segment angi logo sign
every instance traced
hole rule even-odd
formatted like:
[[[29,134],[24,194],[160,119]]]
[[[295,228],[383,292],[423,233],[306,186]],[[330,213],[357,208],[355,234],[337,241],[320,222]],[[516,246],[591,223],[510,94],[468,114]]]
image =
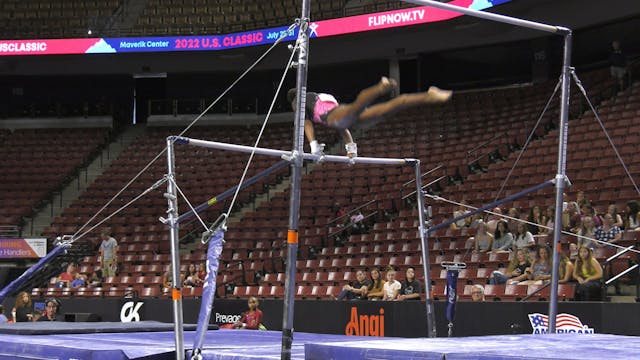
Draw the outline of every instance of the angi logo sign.
[[[594,334],[594,329],[582,324],[581,320],[577,316],[564,313],[556,315],[556,333],[567,333],[590,334]],[[544,334],[548,333],[548,316],[540,313],[527,314],[533,329],[533,334]]]
[[[345,328],[345,335],[352,336],[373,336],[384,337],[384,330],[385,326],[384,319],[384,309],[380,307],[378,315],[359,315],[357,307],[352,307],[351,310],[350,319]]]

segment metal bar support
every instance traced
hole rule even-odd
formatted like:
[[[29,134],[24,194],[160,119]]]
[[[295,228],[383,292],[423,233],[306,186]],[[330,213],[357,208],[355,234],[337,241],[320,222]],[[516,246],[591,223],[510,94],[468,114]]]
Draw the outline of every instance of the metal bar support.
[[[435,338],[437,334],[436,329],[433,301],[431,295],[431,284],[430,265],[428,251],[428,234],[425,230],[426,219],[425,215],[426,207],[425,209],[424,196],[422,190],[422,182],[420,170],[420,160],[417,160],[414,166],[415,170],[417,199],[417,203],[419,220],[419,228],[422,250],[425,293],[426,301],[425,300],[427,323],[427,336],[430,338]]]
[[[173,140],[168,137],[166,141],[167,151],[167,187],[167,191],[164,195],[167,200],[168,207],[167,212],[168,216],[166,222],[169,228],[171,251],[172,290],[171,290],[176,352],[176,360],[185,360],[183,324],[182,299],[180,276],[180,266],[179,249],[178,245],[179,239],[178,207],[177,200],[177,190],[174,182],[175,176],[175,160]]]

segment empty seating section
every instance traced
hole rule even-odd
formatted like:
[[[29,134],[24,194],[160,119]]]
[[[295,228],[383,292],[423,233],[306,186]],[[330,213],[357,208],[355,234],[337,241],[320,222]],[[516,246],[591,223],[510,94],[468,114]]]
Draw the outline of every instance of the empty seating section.
[[[119,244],[119,272],[121,276],[109,283],[104,283],[105,287],[137,286],[159,288],[162,282],[159,277],[169,270],[170,258],[170,246],[167,228],[158,221],[159,216],[165,216],[167,203],[162,194],[166,191],[166,183],[123,210],[107,222]],[[148,128],[146,133],[139,138],[122,153],[101,176],[46,229],[44,235],[51,237],[61,234],[75,233],[80,226],[84,224],[128,182],[164,149],[166,136],[178,134],[182,129],[172,128]],[[176,169],[177,185],[194,206],[207,201],[238,184],[249,154],[208,149],[176,144]],[[257,249],[262,249],[264,259],[270,258],[273,252],[271,243],[277,235],[275,230],[268,234],[266,224],[263,232],[258,228],[248,231],[234,227],[228,232],[226,250],[223,254],[223,264],[220,272],[221,276],[233,275],[220,281],[241,284],[247,276],[242,265],[238,265],[238,260],[247,260],[247,253],[256,247],[256,240],[262,240]],[[166,160],[162,155],[91,223],[96,223],[151,187],[166,174]],[[260,127],[232,126],[223,128],[197,127],[192,130],[194,138],[253,145]],[[244,204],[265,191],[280,178],[287,176],[289,168],[285,167],[241,191],[236,204]],[[282,149],[290,148],[290,136],[281,136],[282,133],[290,133],[290,124],[269,126],[259,146]],[[256,155],[248,172],[247,178],[256,174],[278,162],[277,158]],[[182,241],[190,242],[193,238],[184,236],[193,231],[199,239],[203,226],[193,217],[180,225]],[[229,204],[231,196],[221,200],[200,215],[209,225]],[[198,248],[195,253],[182,255],[182,271],[186,272],[188,264],[205,264],[205,252]],[[82,272],[89,273],[99,267],[94,256],[80,263]],[[99,244],[99,227],[83,241]],[[181,214],[189,210],[188,206],[181,197],[179,204]],[[256,268],[248,265],[245,270],[259,272]],[[198,292],[189,294],[198,297]],[[124,282],[135,279],[131,284]]]
[[[442,196],[455,200],[465,199],[472,205],[477,206],[555,177],[557,129],[544,123],[557,123],[558,103],[552,105],[512,174],[503,194],[497,193],[518,154],[510,144],[524,144],[555,84],[546,83],[538,85],[455,95],[450,103],[404,111],[371,129],[357,139],[361,155],[383,157],[415,157],[421,159],[423,172],[442,164],[444,169],[425,177],[424,184],[443,175],[461,174],[464,182],[457,184],[443,180],[438,183]],[[391,266],[399,270],[398,279],[404,279],[404,271],[410,266],[415,267],[417,279],[423,281],[424,275],[417,211],[400,198],[413,190],[402,185],[413,179],[413,169],[408,167],[381,167],[322,163],[304,168],[299,223],[300,241],[295,294],[298,299],[328,299],[338,294],[343,285],[354,280],[356,270]],[[240,200],[250,204],[250,193],[262,194],[266,189],[265,183],[283,183],[281,190],[270,193],[266,201],[229,226],[218,280],[218,296],[241,298],[252,295],[267,298],[282,298],[285,279],[286,241],[289,213],[289,191],[284,178],[287,170],[241,192]],[[119,241],[123,259],[119,278],[103,283],[102,294],[107,297],[133,290],[151,296],[165,296],[159,289],[162,276],[169,266],[167,230],[157,220],[166,207],[162,187],[110,222]],[[600,212],[611,202],[621,204],[637,195],[622,196],[630,187],[622,172],[615,169],[616,160],[591,113],[572,105],[567,172],[576,189],[586,190]],[[477,254],[470,252],[472,231],[443,229],[428,238],[428,252],[434,299],[443,299],[446,274],[438,264],[443,261],[465,261],[469,267],[460,274],[458,285],[462,300],[470,299],[470,284],[487,284],[493,270],[505,270],[510,259],[508,254]],[[64,227],[80,225],[126,182],[163,148],[165,137],[177,129],[151,129],[125,152],[93,186],[57,220],[48,235],[59,233]],[[196,205],[236,184],[248,156],[214,150],[178,146],[176,155],[178,184]],[[635,125],[640,114],[640,87],[637,83],[599,105],[601,118],[635,177],[640,171],[639,163],[634,157],[640,133]],[[375,224],[368,233],[351,235],[340,240],[326,235],[342,229],[336,223],[328,224],[336,216],[331,208],[337,203],[344,204],[349,210],[364,204],[363,213],[374,214]],[[252,145],[255,128],[222,128],[199,128],[195,132],[200,138]],[[153,184],[166,172],[163,159],[151,166],[122,199],[107,208],[112,211]],[[531,286],[486,285],[487,298],[505,301],[520,300],[537,289]],[[607,72],[603,70],[582,75],[591,96],[605,98],[610,83]],[[268,133],[261,147],[290,149],[290,126],[278,125]],[[553,188],[504,206],[517,206],[526,212],[533,204],[544,206],[553,205]],[[197,246],[181,256],[182,270],[205,260],[205,247]],[[434,210],[434,224],[451,217],[454,205],[427,200]],[[257,156],[250,172],[254,174],[272,164],[276,160]],[[564,285],[558,290],[562,300],[573,300],[574,285]],[[220,203],[204,214],[209,221],[214,220],[227,205]],[[485,156],[497,149],[506,161],[494,163]],[[486,170],[476,173],[467,167],[477,159]],[[615,272],[631,259],[625,258],[605,269]],[[182,235],[191,230],[201,231],[198,222],[184,225]],[[532,301],[549,299],[548,289],[532,297]],[[321,139],[330,139],[330,132],[318,128]],[[89,258],[80,266],[95,267],[95,259]],[[637,238],[626,233],[625,242],[636,243]],[[610,252],[600,251],[595,256],[602,261]],[[198,290],[186,290],[185,296],[199,296]]]
[[[119,0],[70,1],[54,2],[39,0],[7,0],[0,3],[0,34],[5,38],[67,38],[87,37],[87,29],[92,29],[101,36],[178,35],[196,35],[239,32],[291,24],[300,14],[300,5],[298,1],[292,0],[266,1],[254,0],[240,2],[229,0],[146,0],[144,8],[132,23],[127,17],[135,13],[130,2]],[[311,19],[320,20],[416,6],[401,2],[380,0],[370,1],[363,5],[348,5],[346,0],[328,0],[324,1],[311,2]]]
[[[102,0],[96,1],[72,0],[68,1],[18,0],[7,0],[0,3],[0,31],[4,39],[19,37],[35,39],[42,38],[64,38],[87,37],[87,29],[102,28],[109,19],[124,2],[120,0]]]
[[[293,0],[267,1],[254,0],[239,2],[228,0],[209,1],[205,0],[150,0],[147,5],[134,28],[137,33],[165,35],[166,34],[213,34],[245,31],[291,24],[295,18],[300,17],[300,2]],[[314,21],[373,12],[391,10],[403,7],[416,6],[392,1],[369,1],[365,6],[347,7],[345,0],[326,0],[328,1],[311,2],[310,16]]]
[[[87,162],[106,141],[109,131],[103,128],[97,129],[19,129],[12,132],[5,132],[0,138],[0,152],[2,156],[0,160],[0,201],[3,205],[0,209],[0,225],[21,225],[23,217],[29,217],[50,198],[53,192],[61,190],[62,186],[73,177],[80,167],[87,164]]]

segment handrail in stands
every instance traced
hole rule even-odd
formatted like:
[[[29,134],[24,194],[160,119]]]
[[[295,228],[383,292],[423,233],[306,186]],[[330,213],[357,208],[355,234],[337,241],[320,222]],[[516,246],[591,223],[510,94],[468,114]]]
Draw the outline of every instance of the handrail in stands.
[[[348,229],[350,229],[356,224],[352,223],[349,223],[349,224],[332,233],[328,233],[325,239],[325,240],[331,237],[343,232]],[[359,222],[363,222],[368,219],[369,219],[378,214],[377,210],[367,215]],[[323,248],[325,244],[323,242]]]
[[[441,164],[436,167],[420,175],[421,178],[425,178],[423,177],[439,169],[444,167],[445,169],[445,175],[446,173],[446,166],[445,166]],[[402,183],[402,188],[406,187],[412,184],[417,180],[413,179],[409,181],[403,184]]]
[[[424,185],[423,185],[421,189],[424,189],[446,178],[447,176],[448,175],[444,175],[432,181]],[[406,195],[402,196],[402,198],[400,199],[404,200],[416,194],[417,190],[415,190],[410,193]]]
[[[351,210],[344,215],[341,216],[328,221],[326,225],[327,230],[332,224],[333,224],[346,217],[348,217],[355,212],[373,203],[377,203],[378,199],[373,199],[375,200],[371,200],[364,204],[358,207]]]

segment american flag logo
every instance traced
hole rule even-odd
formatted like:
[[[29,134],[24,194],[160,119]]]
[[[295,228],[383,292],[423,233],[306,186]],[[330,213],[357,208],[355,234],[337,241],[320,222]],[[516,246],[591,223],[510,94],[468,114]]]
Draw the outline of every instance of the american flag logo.
[[[587,331],[592,333],[594,329],[589,329],[588,326],[584,325],[577,316],[565,313],[561,313],[556,315],[556,330],[559,332],[574,332],[566,330],[574,330]],[[538,313],[528,314],[531,325],[534,330],[534,333],[546,332],[548,329],[548,321],[549,319],[547,315]]]

